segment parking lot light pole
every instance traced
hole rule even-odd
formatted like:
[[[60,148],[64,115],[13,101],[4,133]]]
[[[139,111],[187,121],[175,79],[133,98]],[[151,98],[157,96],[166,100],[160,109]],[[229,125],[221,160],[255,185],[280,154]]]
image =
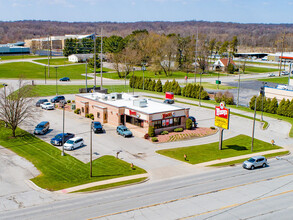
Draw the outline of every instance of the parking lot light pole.
[[[88,92],[87,87],[87,64],[88,64],[86,60],[86,94]]]
[[[58,67],[56,66],[55,65],[56,73],[56,95],[58,95],[58,91],[57,82],[57,71]]]
[[[252,153],[253,151],[254,138],[255,128],[255,122],[256,114],[256,110],[257,96],[255,99],[254,114],[253,125],[252,136],[251,151]]]
[[[134,84],[135,86],[134,79],[134,72],[135,68],[133,66],[133,79],[132,83],[133,89],[133,96],[134,94]]]
[[[144,71],[146,70],[144,62],[142,67],[143,73],[143,91],[144,89]]]
[[[237,99],[237,106],[236,107],[240,106],[239,105],[239,101],[240,89],[240,71],[238,71],[239,78],[238,79],[238,86]]]
[[[4,88],[4,94],[6,100],[6,87],[9,86],[5,83],[3,84],[2,84]]]
[[[266,82],[262,82],[263,85],[262,85],[260,93],[261,93],[262,97],[262,108],[261,117],[261,121],[263,121],[263,100],[265,95],[264,90],[265,88],[264,87],[267,83]]]
[[[90,125],[90,177],[92,177],[92,122]]]

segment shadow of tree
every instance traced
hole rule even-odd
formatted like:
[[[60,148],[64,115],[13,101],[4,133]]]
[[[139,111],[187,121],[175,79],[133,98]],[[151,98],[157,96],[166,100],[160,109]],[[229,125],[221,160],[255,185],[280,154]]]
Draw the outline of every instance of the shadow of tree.
[[[244,146],[234,145],[226,145],[223,149],[223,150],[228,149],[232,149],[237,151],[241,151],[248,150],[248,148]]]

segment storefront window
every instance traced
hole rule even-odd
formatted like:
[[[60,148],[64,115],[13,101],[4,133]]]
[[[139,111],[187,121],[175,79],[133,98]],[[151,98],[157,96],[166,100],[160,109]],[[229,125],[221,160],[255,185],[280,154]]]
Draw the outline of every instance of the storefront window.
[[[97,112],[97,118],[100,118],[100,114],[101,113]]]
[[[180,117],[178,118],[174,118],[166,119],[155,121],[153,121],[154,125],[154,128],[157,129],[164,127],[169,127],[181,125],[181,119]]]
[[[140,127],[143,127],[143,120],[136,118],[126,115],[126,122]]]

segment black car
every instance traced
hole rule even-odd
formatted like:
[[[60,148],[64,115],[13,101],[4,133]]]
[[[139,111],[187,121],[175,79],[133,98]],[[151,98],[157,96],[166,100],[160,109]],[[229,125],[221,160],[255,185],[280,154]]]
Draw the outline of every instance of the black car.
[[[53,103],[60,102],[62,100],[66,101],[64,96],[55,96],[55,97],[51,99],[52,104]]]
[[[192,120],[193,127],[196,128],[197,126],[196,118],[192,116],[188,116],[190,117],[188,118]]]
[[[95,134],[96,133],[103,133],[104,131],[104,130],[101,123],[99,122],[92,122],[92,128]]]
[[[61,133],[57,134],[54,138],[51,139],[50,143],[53,145],[61,146],[62,145],[63,133]],[[71,133],[64,133],[64,143],[68,140],[72,138],[74,138],[75,135]]]
[[[165,98],[164,103],[169,104],[174,104],[174,100],[172,99],[166,99]]]
[[[36,107],[40,107],[40,105],[46,102],[49,102],[48,99],[41,99],[36,102]]]
[[[70,81],[70,78],[68,77],[62,77],[64,78],[60,78],[59,81]]]

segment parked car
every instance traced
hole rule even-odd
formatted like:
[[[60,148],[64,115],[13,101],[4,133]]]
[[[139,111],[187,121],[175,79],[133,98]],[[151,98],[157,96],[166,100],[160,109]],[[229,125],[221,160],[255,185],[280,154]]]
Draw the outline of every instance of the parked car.
[[[172,99],[166,99],[165,98],[164,103],[169,104],[174,104],[174,100]]]
[[[34,130],[34,134],[46,134],[44,133],[48,132],[50,125],[51,124],[47,121],[43,121],[41,122],[36,126]]]
[[[39,106],[43,109],[48,110],[54,110],[55,109],[54,104],[53,104],[50,102],[46,102],[42,104]]]
[[[36,102],[36,107],[40,107],[40,105],[46,102],[49,102],[48,99],[41,99]]]
[[[68,77],[62,77],[64,78],[60,78],[59,81],[70,81],[70,78]]]
[[[64,149],[67,150],[73,150],[84,145],[84,141],[83,138],[79,137],[74,137],[76,138],[72,138],[66,141],[64,145]]]
[[[268,77],[275,77],[275,74],[274,73],[270,73],[269,72]]]
[[[123,125],[119,125],[116,130],[118,134],[123,136],[126,137],[130,137],[132,136],[132,132],[125,126]]]
[[[52,104],[53,103],[60,102],[62,100],[66,101],[64,96],[55,96],[55,97],[51,99]]]
[[[92,124],[92,128],[95,134],[96,133],[103,133],[104,131],[104,130],[101,123],[99,122],[94,122],[93,120]]]
[[[188,116],[190,117],[188,118],[192,120],[193,127],[196,128],[198,123],[196,122],[196,118],[192,116]]]
[[[247,160],[243,162],[243,168],[247,169],[251,169],[252,170],[257,167],[266,167],[268,163],[266,158],[263,156],[254,156],[252,157]]]
[[[50,143],[53,145],[61,146],[62,144],[63,134],[64,136],[64,143],[68,140],[72,138],[74,138],[75,135],[71,133],[59,133],[61,134],[57,134],[54,138],[51,139]]]

